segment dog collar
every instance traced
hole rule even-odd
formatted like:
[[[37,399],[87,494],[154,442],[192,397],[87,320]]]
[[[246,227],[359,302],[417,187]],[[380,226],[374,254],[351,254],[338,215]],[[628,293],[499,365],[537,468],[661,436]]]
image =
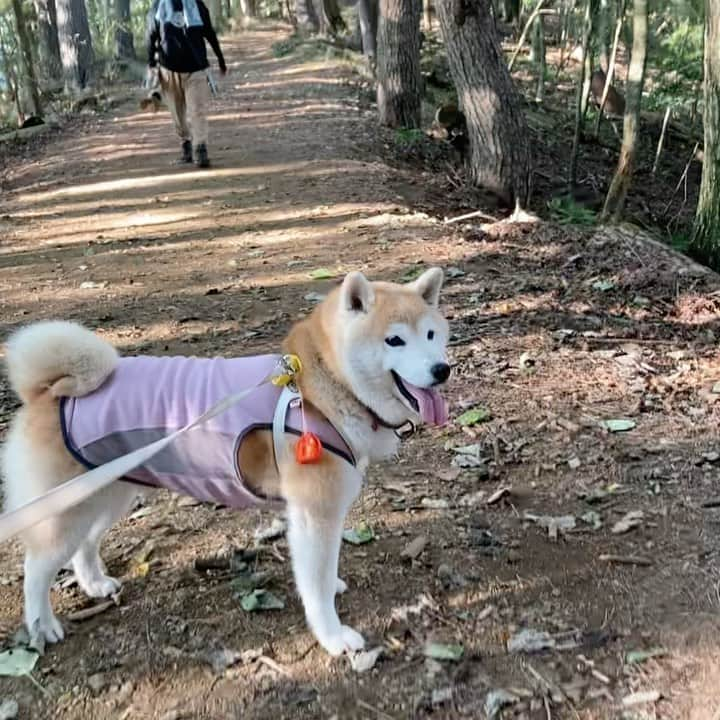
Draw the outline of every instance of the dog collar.
[[[360,404],[370,416],[372,421],[371,426],[373,431],[377,432],[380,427],[393,430],[400,438],[405,434],[410,434],[415,431],[415,426],[409,419],[399,424],[393,424],[389,423],[382,418],[374,411],[369,407],[361,403]],[[409,426],[409,433],[401,433],[400,431],[408,426]]]

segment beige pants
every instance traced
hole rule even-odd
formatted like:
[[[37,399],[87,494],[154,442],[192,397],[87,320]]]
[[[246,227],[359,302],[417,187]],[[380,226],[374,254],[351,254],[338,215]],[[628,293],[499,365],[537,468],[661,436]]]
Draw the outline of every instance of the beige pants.
[[[163,95],[172,115],[178,136],[184,141],[191,140],[195,147],[202,144],[207,144],[208,138],[208,131],[207,108],[210,98],[210,91],[205,70],[192,73],[176,73],[160,67],[159,76]]]

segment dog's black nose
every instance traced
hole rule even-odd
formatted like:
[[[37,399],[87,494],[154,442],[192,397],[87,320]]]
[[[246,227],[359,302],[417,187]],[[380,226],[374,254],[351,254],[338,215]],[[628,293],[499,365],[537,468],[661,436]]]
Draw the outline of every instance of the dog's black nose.
[[[450,375],[451,370],[450,366],[446,363],[437,363],[431,367],[431,373],[436,382],[441,383],[446,381]]]

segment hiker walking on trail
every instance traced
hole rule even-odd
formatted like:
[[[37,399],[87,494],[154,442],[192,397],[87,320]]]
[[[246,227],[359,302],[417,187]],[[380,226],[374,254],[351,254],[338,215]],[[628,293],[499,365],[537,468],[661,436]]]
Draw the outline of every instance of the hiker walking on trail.
[[[207,8],[202,0],[154,0],[149,11],[147,32],[148,62],[151,73],[157,72],[160,87],[171,112],[177,132],[182,141],[181,163],[191,163],[194,158],[197,165],[204,168],[209,166],[207,109],[210,97],[211,79],[205,41],[209,42],[217,58],[221,74],[225,75],[228,70]]]

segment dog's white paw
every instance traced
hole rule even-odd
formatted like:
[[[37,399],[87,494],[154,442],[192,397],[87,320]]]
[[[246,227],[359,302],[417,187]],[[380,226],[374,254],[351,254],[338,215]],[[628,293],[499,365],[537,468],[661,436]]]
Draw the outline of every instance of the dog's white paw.
[[[364,649],[365,643],[363,636],[352,628],[344,625],[340,627],[340,632],[336,634],[320,640],[321,644],[330,655],[334,656],[338,656],[346,652],[352,652]]]
[[[336,578],[336,586],[335,590],[336,594],[342,594],[347,591],[348,587],[347,583],[340,578]]]
[[[54,614],[50,613],[48,617],[34,619],[36,620],[27,622],[29,637],[29,646],[42,651],[46,643],[58,643],[64,639],[65,634],[61,624]]]
[[[82,582],[82,589],[89,597],[96,598],[104,598],[113,595],[119,591],[121,587],[121,583],[116,579],[105,575],[89,581]]]

